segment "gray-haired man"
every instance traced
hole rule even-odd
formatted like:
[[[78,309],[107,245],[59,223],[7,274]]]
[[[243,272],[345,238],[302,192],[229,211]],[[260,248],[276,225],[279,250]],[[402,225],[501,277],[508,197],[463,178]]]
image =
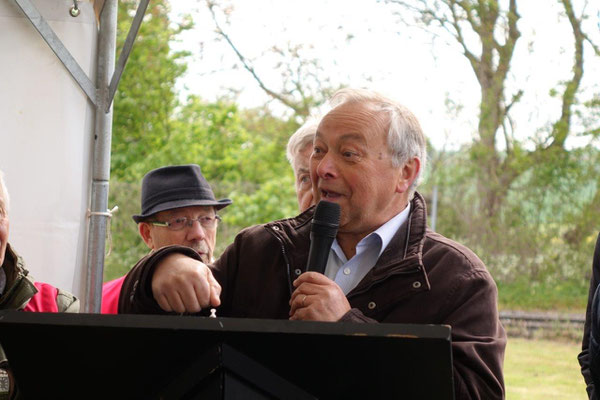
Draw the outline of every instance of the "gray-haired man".
[[[336,93],[331,100],[332,109],[322,119],[317,130],[310,162],[310,174],[315,201],[336,202],[341,208],[339,229],[330,251],[325,273],[305,272],[310,244],[310,224],[315,209],[309,209],[297,217],[275,221],[243,230],[210,269],[192,254],[176,247],[165,248],[163,253],[130,272],[119,310],[125,312],[148,313],[165,313],[157,298],[164,295],[187,299],[180,311],[196,312],[209,306],[219,306],[219,316],[236,317],[376,323],[448,324],[452,327],[455,399],[504,399],[503,364],[506,336],[498,317],[496,285],[482,261],[469,249],[427,228],[425,200],[415,191],[426,162],[426,140],[416,117],[402,105],[371,91],[344,89]]]

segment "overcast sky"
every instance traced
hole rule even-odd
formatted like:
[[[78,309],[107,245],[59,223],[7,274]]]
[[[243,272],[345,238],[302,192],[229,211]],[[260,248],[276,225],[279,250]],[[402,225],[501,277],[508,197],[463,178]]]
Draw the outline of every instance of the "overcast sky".
[[[272,45],[304,44],[307,55],[317,58],[333,83],[374,89],[400,101],[415,113],[436,147],[447,146],[454,147],[471,140],[476,129],[479,95],[479,87],[470,66],[456,45],[439,40],[432,42],[431,36],[418,29],[404,26],[392,12],[398,8],[373,0],[307,0],[301,1],[279,0],[228,1],[233,7],[229,26],[219,21],[246,58],[256,59],[255,68],[268,85],[277,88],[281,79],[274,71],[275,59],[263,56]],[[530,137],[532,132],[548,123],[550,115],[555,115],[560,104],[548,96],[549,89],[570,77],[572,37],[566,18],[560,19],[558,2],[544,1],[544,8],[539,7],[540,1],[522,1],[519,9],[522,19],[519,28],[522,34],[515,52],[512,88],[524,88],[526,93],[520,106],[513,108],[519,137]],[[195,28],[185,35],[182,45],[193,53],[186,76],[180,83],[182,94],[195,93],[210,101],[230,87],[241,91],[238,101],[243,107],[263,104],[268,98],[246,70],[232,68],[238,59],[225,42],[215,42],[214,25],[203,1],[172,1],[173,15],[188,11],[194,16]],[[586,65],[586,87],[599,93],[600,63],[596,60]],[[599,18],[600,3],[586,8],[594,18],[589,21],[590,34],[600,43]],[[464,107],[459,115],[448,115],[445,103],[448,98]],[[586,55],[592,55],[588,46]]]

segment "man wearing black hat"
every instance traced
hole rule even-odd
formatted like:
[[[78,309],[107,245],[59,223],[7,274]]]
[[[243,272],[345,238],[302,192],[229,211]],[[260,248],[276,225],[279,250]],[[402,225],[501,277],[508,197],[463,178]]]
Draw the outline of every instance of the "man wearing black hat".
[[[187,247],[194,251],[205,264],[213,262],[213,252],[215,247],[218,222],[221,218],[215,213],[233,202],[228,199],[216,200],[210,185],[204,177],[198,164],[162,167],[149,172],[142,178],[141,213],[132,217],[138,225],[140,236],[151,250],[151,254],[165,246],[178,245]],[[118,299],[125,276],[104,284],[103,290],[102,313],[117,313]],[[138,264],[147,258],[146,255]]]

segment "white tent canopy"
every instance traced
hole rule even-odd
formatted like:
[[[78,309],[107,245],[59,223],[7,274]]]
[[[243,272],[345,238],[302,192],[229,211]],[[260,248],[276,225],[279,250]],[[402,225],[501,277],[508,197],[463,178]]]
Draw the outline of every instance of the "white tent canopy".
[[[74,292],[83,300],[83,311],[99,313],[104,257],[105,234],[109,215],[107,208],[113,97],[149,1],[142,0],[119,59],[115,66],[116,24],[117,0],[82,1],[78,0],[0,0],[0,119],[2,126],[0,137],[0,169],[4,171],[11,200],[9,241],[25,259],[27,267],[35,278]]]
[[[0,167],[5,173],[5,179],[11,198],[10,221],[10,242],[26,261],[26,265],[35,278],[72,291],[82,297],[83,271],[77,267],[85,264],[87,225],[86,213],[90,199],[89,184],[91,177],[92,141],[95,109],[59,60],[15,3],[3,0],[0,4],[0,76],[0,119],[2,123],[0,146]],[[34,4],[85,72],[95,78],[97,27],[90,3],[79,4],[82,11],[76,19],[70,16],[64,1],[35,0]]]

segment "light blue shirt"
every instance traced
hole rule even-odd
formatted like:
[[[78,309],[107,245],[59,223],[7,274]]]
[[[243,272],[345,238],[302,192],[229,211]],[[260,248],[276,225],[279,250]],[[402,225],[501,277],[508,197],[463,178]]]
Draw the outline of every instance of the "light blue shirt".
[[[356,286],[373,267],[400,227],[407,220],[410,210],[410,202],[405,209],[376,230],[365,237],[357,244],[356,254],[348,261],[336,239],[334,241],[330,250],[327,265],[325,271],[325,275],[336,282],[341,288],[346,295]]]

